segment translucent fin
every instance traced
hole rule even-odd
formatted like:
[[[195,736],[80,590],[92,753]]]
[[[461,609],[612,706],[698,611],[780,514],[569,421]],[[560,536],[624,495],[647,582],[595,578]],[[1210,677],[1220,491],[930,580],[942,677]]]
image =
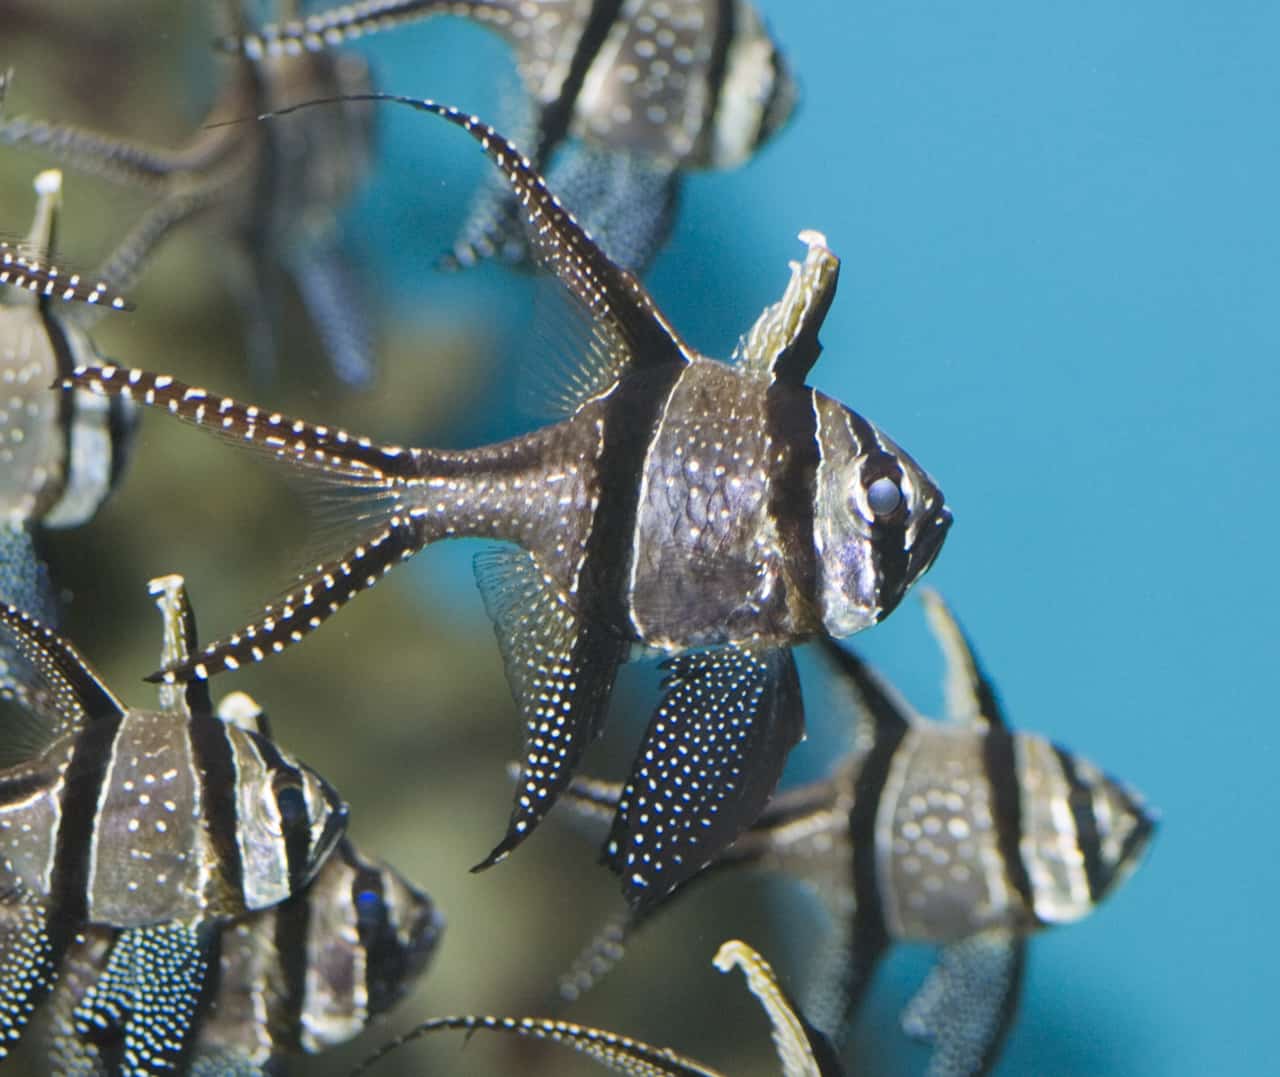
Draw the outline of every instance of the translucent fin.
[[[771,1022],[775,1049],[782,1064],[784,1077],[832,1077],[842,1072],[831,1045],[806,1022],[779,983],[770,965],[758,952],[739,940],[732,940],[722,945],[715,957],[714,965],[724,973],[737,966],[744,972],[750,989],[763,1006]]]
[[[562,1021],[540,1018],[513,1018],[486,1016],[440,1017],[427,1021],[386,1044],[353,1071],[350,1077],[356,1077],[367,1072],[384,1057],[409,1042],[429,1033],[446,1030],[495,1032],[526,1038],[555,1042],[592,1058],[612,1071],[636,1077],[723,1077],[719,1072],[705,1067],[668,1048],[658,1047],[604,1030]]]
[[[802,231],[798,237],[810,248],[803,263],[791,262],[791,276],[782,299],[763,311],[734,355],[748,374],[798,385],[802,384],[823,349],[817,335],[832,303],[838,282],[840,260],[827,248],[825,237],[816,231]]]
[[[605,149],[585,142],[563,147],[547,173],[547,181],[613,262],[637,275],[644,273],[668,238],[675,216],[680,180],[674,169],[656,164],[649,156],[616,149]]]
[[[824,940],[816,960],[816,966],[804,993],[806,1013],[814,1026],[837,1043],[844,1042],[873,975],[890,942],[879,916],[857,907],[852,887],[847,883],[839,900],[826,900],[832,911],[832,936]],[[847,875],[852,881],[852,867]]]
[[[0,639],[26,659],[41,683],[40,697],[54,712],[47,716],[54,722],[54,737],[80,731],[90,722],[107,717],[124,715],[125,708],[100,681],[74,648],[64,639],[13,605],[0,604]]]
[[[875,742],[880,730],[897,730],[918,720],[914,710],[894,688],[881,678],[854,653],[824,635],[817,641],[819,649],[836,674],[838,690],[848,699],[848,706],[858,727],[855,738],[859,749],[863,749]]]
[[[995,1063],[1016,1008],[1025,964],[1025,939],[1009,932],[993,929],[942,947],[939,961],[903,1014],[903,1028],[909,1035],[932,1043],[934,1047],[927,1073],[929,1077],[964,1077],[987,1073]]]
[[[0,903],[0,982],[5,988],[0,994],[0,1061],[5,1058],[20,1039],[36,1005],[51,985],[57,974],[58,947],[50,935],[46,908],[32,897],[18,890],[7,888]]]
[[[646,368],[673,362],[686,363],[696,356],[663,315],[638,279],[611,261],[546,186],[545,181],[507,139],[475,117],[436,102],[386,94],[355,94],[336,99],[321,99],[273,113],[280,116],[300,108],[353,100],[391,101],[433,114],[465,130],[500,168],[523,207],[532,246],[539,263],[554,274],[609,338],[611,354],[618,357],[619,367]]]
[[[664,667],[670,671],[663,698],[651,721],[620,804],[602,859],[622,875],[627,900],[639,910],[648,909],[709,864],[757,818],[774,791],[791,748],[803,738],[804,718],[798,676],[790,649],[729,647],[670,658]]]
[[[311,245],[297,257],[289,259],[289,266],[309,315],[318,332],[336,376],[346,385],[355,388],[366,388],[372,383],[375,370],[373,330],[369,322],[361,285],[341,249],[333,242]]]
[[[921,593],[929,624],[945,658],[947,712],[951,721],[980,729],[1009,727],[994,686],[979,663],[969,639],[939,593],[931,589],[924,589]]]
[[[148,593],[154,598],[161,615],[163,627],[161,665],[165,668],[186,665],[198,645],[195,617],[189,601],[183,576],[175,574],[154,578],[148,582]],[[184,686],[160,684],[159,695],[162,709],[188,719],[199,716],[207,717],[214,714],[207,681],[195,680]]]
[[[75,1035],[90,1042],[109,1040],[118,1044],[121,1077],[145,1077],[173,1073],[188,1052],[195,1032],[194,1025],[206,988],[216,929],[176,924],[125,930],[118,935],[102,974],[85,995],[71,1017]]]
[[[507,835],[475,870],[486,868],[504,858],[533,831],[571,779],[584,749],[600,732],[618,666],[626,654],[625,642],[592,622],[578,619],[553,581],[525,550],[501,548],[477,556],[475,564],[477,583],[495,629],[510,686],[525,726],[524,758]]]

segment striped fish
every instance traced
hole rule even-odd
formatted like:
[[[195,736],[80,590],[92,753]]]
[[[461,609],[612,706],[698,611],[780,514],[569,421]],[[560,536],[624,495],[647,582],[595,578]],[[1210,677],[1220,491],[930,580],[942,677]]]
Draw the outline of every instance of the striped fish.
[[[610,1070],[634,1077],[722,1077],[721,1073],[670,1049],[595,1028],[558,1020],[527,1017],[460,1016],[430,1019],[383,1047],[356,1070],[351,1077],[365,1073],[387,1055],[419,1037],[442,1030],[482,1031],[553,1042],[587,1055]],[[807,1022],[778,981],[769,963],[758,952],[737,939],[722,944],[713,961],[722,973],[739,967],[770,1021],[774,1045],[783,1077],[842,1077],[845,1071],[828,1039]]]
[[[0,293],[0,526],[23,529],[39,524],[54,527],[76,526],[88,520],[109,493],[120,472],[132,430],[134,414],[129,402],[108,403],[90,393],[59,394],[49,388],[79,364],[101,361],[79,315],[93,305],[122,309],[128,304],[104,281],[88,282],[73,273],[64,277],[48,260],[54,244],[61,193],[61,173],[49,169],[36,177],[37,207],[28,238],[19,246],[0,246],[0,262],[9,268],[0,273]],[[72,300],[80,305],[66,307],[54,300]]]
[[[845,1031],[885,947],[895,940],[940,945],[940,961],[903,1016],[906,1031],[935,1045],[929,1072],[934,1077],[984,1073],[993,1065],[1016,1009],[1027,937],[1044,927],[1076,921],[1089,913],[1137,868],[1156,824],[1139,795],[1080,757],[1039,736],[1011,731],[994,690],[961,629],[937,594],[925,592],[926,611],[946,658],[949,722],[924,719],[853,655],[830,641],[823,642],[858,723],[858,750],[826,780],[792,789],[772,800],[756,824],[724,852],[704,877],[743,866],[787,873],[819,884],[830,903],[839,938],[827,948],[834,959],[819,978],[811,1015],[825,1031]],[[628,911],[609,923],[561,983],[562,995],[576,998],[617,960],[638,918]],[[603,825],[624,793],[617,784],[578,780],[565,798],[583,818]]]
[[[403,997],[427,967],[443,932],[443,920],[429,899],[388,866],[366,860],[344,838],[306,889],[274,909],[252,914],[222,928],[217,943],[220,959],[210,967],[211,984],[196,1018],[189,1068],[192,1077],[257,1077],[284,1072],[293,1056],[323,1052],[356,1036]],[[109,1047],[77,1032],[77,1010],[110,961],[112,949],[128,934],[107,928],[88,928],[81,932],[64,962],[44,1032],[50,1066],[58,1073],[103,1077],[116,1072]]]
[[[110,692],[69,643],[11,605],[0,605],[0,634],[28,667],[6,691],[45,723],[46,744],[26,760],[0,769],[0,911],[0,1059],[16,1044],[37,1002],[48,992],[79,931],[91,925],[121,930],[104,969],[75,1009],[75,1034],[111,1049],[122,1074],[168,1073],[183,1058],[216,951],[219,923],[280,904],[308,884],[343,833],[347,808],[323,780],[279,750],[270,740],[214,715],[205,683],[161,687],[158,711],[129,710]],[[180,660],[194,643],[194,623],[180,576],[151,581],[165,620],[164,660]]]
[[[153,205],[123,243],[107,278],[120,286],[140,269],[150,251],[179,225],[202,215],[228,242],[236,272],[231,282],[246,311],[250,360],[260,373],[274,368],[282,276],[291,276],[339,378],[351,385],[365,385],[373,376],[373,342],[357,279],[340,244],[337,214],[368,173],[373,155],[372,113],[359,103],[312,112],[290,124],[249,122],[250,118],[304,100],[369,90],[369,68],[359,56],[343,54],[275,57],[259,61],[237,58],[209,115],[187,144],[170,151],[91,131],[18,116],[0,116],[0,143],[40,150],[72,168],[152,195]],[[240,0],[219,0],[222,23],[230,32],[246,32]]]
[[[571,135],[583,143],[551,172],[562,197],[616,261],[639,273],[654,255],[668,234],[681,172],[692,169],[737,167],[789,119],[797,98],[795,83],[754,4],[742,0],[362,0],[223,39],[222,48],[255,59],[319,52],[356,37],[439,15],[461,16],[493,30],[512,48],[519,75],[531,103],[532,118],[521,140],[536,168],[551,163],[553,154]],[[527,253],[516,201],[500,187],[483,191],[453,251],[456,261],[465,265],[497,253],[515,261]]]
[[[477,575],[526,727],[525,764],[508,832],[482,866],[501,860],[533,830],[573,774],[583,750],[601,728],[617,669],[635,645],[672,655],[672,679],[643,753],[655,762],[635,772],[647,784],[680,781],[660,743],[720,745],[661,861],[633,863],[624,851],[609,858],[636,903],[655,901],[706,862],[756,816],[804,726],[791,643],[822,633],[848,635],[882,620],[934,560],[952,518],[936,485],[908,455],[860,415],[803,383],[820,350],[817,332],[834,296],[839,262],[816,233],[802,234],[809,248],[780,301],[762,314],[729,365],[703,356],[683,341],[636,278],[607,259],[505,139],[479,121],[431,102],[414,103],[470,132],[511,179],[532,220],[544,258],[591,319],[596,343],[563,390],[564,420],[510,441],[463,452],[388,446],[184,385],[167,376],[107,367],[79,368],[65,384],[134,399],[340,486],[351,509],[342,545],[253,623],[156,677],[186,681],[259,660],[298,641],[400,562],[438,539],[478,535],[514,544],[478,560]],[[622,805],[618,824],[634,838],[653,818]]]

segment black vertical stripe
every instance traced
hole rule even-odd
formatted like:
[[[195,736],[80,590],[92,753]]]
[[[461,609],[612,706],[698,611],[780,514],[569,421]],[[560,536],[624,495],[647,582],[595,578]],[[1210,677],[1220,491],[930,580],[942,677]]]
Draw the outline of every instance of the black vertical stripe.
[[[582,605],[624,638],[634,638],[628,582],[639,517],[639,499],[648,449],[660,433],[659,429],[666,405],[687,366],[669,363],[632,374],[619,383],[607,403],[603,424],[603,443],[597,469],[598,502],[585,550],[578,590]]]
[[[1033,893],[1028,873],[1021,854],[1021,839],[1023,830],[1021,802],[1013,735],[1002,729],[993,729],[983,737],[983,763],[992,798],[992,812],[998,845],[1004,865],[1007,881],[1022,900],[1028,912],[1034,915]]]
[[[621,11],[623,0],[596,0],[593,4],[556,99],[544,108],[539,119],[538,142],[532,149],[531,159],[540,169],[551,150],[568,135],[574,111],[585,80]]]
[[[907,512],[904,499],[903,505],[895,512],[884,519],[872,521],[872,560],[876,575],[878,620],[882,620],[898,606],[911,580],[911,555],[906,543]],[[865,489],[882,476],[900,485],[904,472],[897,457],[883,448],[874,428],[858,413],[846,408],[845,414],[860,453],[865,459],[859,478]]]
[[[215,860],[215,871],[220,874],[232,894],[239,896],[244,894],[244,868],[237,839],[239,827],[238,813],[239,785],[240,778],[228,726],[220,720],[195,718],[188,725],[188,729],[196,771],[201,782],[201,801],[203,817]]]
[[[302,1050],[303,1021],[307,1004],[307,972],[311,962],[310,938],[311,910],[311,890],[295,895],[274,910],[274,945],[280,965],[282,989],[278,997],[278,1012],[270,1014],[267,1027],[272,1037],[279,1030],[281,1042],[272,1042],[272,1056]],[[252,985],[261,990],[268,999],[273,997],[266,984]]]
[[[1105,870],[1101,856],[1101,841],[1093,808],[1093,797],[1091,789],[1080,778],[1072,756],[1054,744],[1053,750],[1068,785],[1068,801],[1075,827],[1077,848],[1082,856],[1089,890],[1090,901],[1096,903],[1100,898],[1106,886]]]
[[[309,877],[311,846],[309,825],[288,825],[282,808],[281,813],[290,890],[290,894],[298,894],[304,889]],[[300,790],[303,783],[301,770],[284,759],[273,743],[263,738],[255,738],[255,745],[268,770],[278,805],[281,789],[290,786]]]
[[[86,922],[89,914],[90,854],[94,832],[99,823],[99,804],[108,768],[113,757],[123,725],[123,718],[112,716],[100,719],[87,727],[75,740],[65,776],[60,805],[61,813],[50,876],[50,919],[56,954],[71,934]]]
[[[137,424],[138,414],[125,396],[111,396],[108,405],[108,430],[110,449],[108,488],[113,489],[119,481],[130,454],[133,434]]]
[[[701,135],[708,152],[714,140],[721,108],[721,99],[728,71],[730,50],[736,31],[736,0],[718,0],[716,29],[707,74],[707,95]]]
[[[356,868],[350,891],[350,898],[357,915],[357,934],[365,956],[365,984],[368,1002],[367,1018],[383,1011],[393,1002],[402,977],[405,960],[386,901],[385,884],[382,872],[366,864],[359,864]]]
[[[768,436],[774,452],[770,459],[768,512],[777,530],[786,564],[799,597],[805,603],[816,602],[819,588],[817,553],[814,534],[817,471],[820,459],[816,412],[812,390],[776,383],[769,388],[765,402],[765,417]]]

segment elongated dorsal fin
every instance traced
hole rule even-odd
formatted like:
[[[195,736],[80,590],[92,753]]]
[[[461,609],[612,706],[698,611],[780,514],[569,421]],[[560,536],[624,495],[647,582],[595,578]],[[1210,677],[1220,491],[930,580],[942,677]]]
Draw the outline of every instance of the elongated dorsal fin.
[[[809,248],[803,263],[792,262],[790,279],[782,298],[763,311],[739,347],[737,357],[745,371],[774,380],[797,385],[801,385],[823,349],[817,335],[832,303],[837,286],[840,262],[827,246],[825,237],[820,232],[805,230],[798,236]]]
[[[1008,723],[994,686],[979,663],[971,642],[939,593],[931,589],[925,589],[921,593],[930,627],[943,653],[946,665],[945,684],[948,718],[954,722],[981,728],[1008,728]]]
[[[44,716],[54,721],[54,737],[78,732],[91,722],[103,718],[124,715],[125,707],[106,687],[70,643],[26,613],[7,603],[0,603],[0,631],[7,635],[13,648],[29,662],[34,673],[42,683],[28,698],[55,712]]]
[[[163,626],[162,667],[167,668],[187,664],[198,645],[195,617],[189,601],[183,576],[176,574],[153,578],[148,583],[148,592],[152,595],[161,614]],[[162,708],[187,718],[213,715],[207,680],[196,679],[186,684],[160,682],[158,689]]]
[[[875,742],[877,734],[886,731],[896,731],[918,719],[916,713],[907,701],[855,654],[825,635],[818,641],[821,652],[837,674],[839,687],[849,702],[857,727],[856,743],[860,749],[868,747]]]

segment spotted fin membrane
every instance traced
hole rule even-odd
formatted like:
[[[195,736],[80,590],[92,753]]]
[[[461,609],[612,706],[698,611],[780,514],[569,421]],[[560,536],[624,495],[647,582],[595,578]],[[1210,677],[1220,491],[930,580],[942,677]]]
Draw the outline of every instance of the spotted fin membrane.
[[[600,1029],[564,1021],[525,1017],[460,1016],[430,1019],[382,1047],[353,1072],[351,1077],[366,1073],[389,1054],[424,1035],[445,1030],[487,1032],[557,1043],[590,1057],[612,1071],[636,1077],[723,1077],[722,1073],[669,1048],[659,1047]],[[845,1073],[830,1043],[806,1021],[777,980],[769,963],[748,945],[735,939],[722,945],[713,962],[722,973],[741,967],[751,990],[765,1010],[772,1027],[772,1037],[783,1077],[841,1077]]]

